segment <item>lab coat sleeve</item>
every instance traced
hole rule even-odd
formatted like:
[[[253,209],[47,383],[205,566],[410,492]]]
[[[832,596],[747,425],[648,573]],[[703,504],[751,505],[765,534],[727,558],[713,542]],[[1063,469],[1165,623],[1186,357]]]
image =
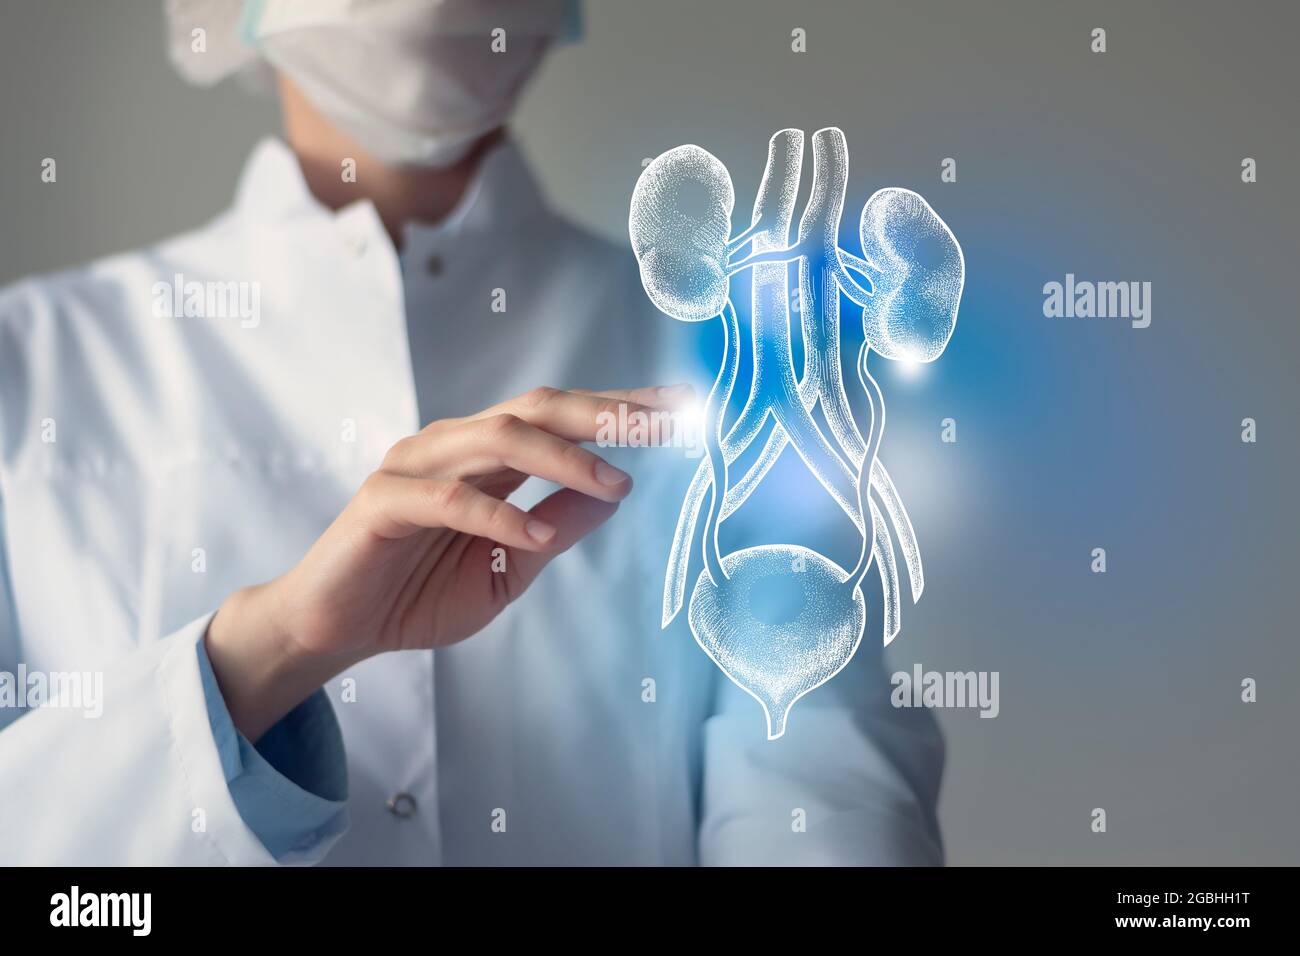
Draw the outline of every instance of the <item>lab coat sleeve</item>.
[[[706,865],[941,865],[944,857],[935,810],[943,761],[943,742],[930,711],[896,709],[890,705],[890,685],[879,650],[871,651],[865,638],[854,659],[836,677],[799,700],[790,712],[785,735],[768,741],[761,705],[718,672],[715,710],[704,726],[704,774],[699,842],[700,862]]]
[[[347,780],[346,757],[340,728],[324,690],[318,690],[265,733],[255,746],[236,730],[211,666],[204,640],[197,642],[201,678],[210,723],[228,787],[241,817],[279,863],[312,862],[322,847],[332,844],[347,828]]]
[[[162,639],[123,655],[102,669],[102,692],[98,708],[47,706],[21,711],[0,695],[0,828],[0,865],[260,865],[278,862],[241,815],[228,779],[204,687],[199,647],[211,615],[206,615]],[[26,695],[15,683],[24,656],[9,584],[3,528],[3,503],[0,499],[0,682],[7,679],[20,704]],[[282,862],[314,862],[323,856],[342,830],[338,820],[310,830],[300,849],[279,847]],[[298,709],[305,731],[321,719]],[[322,700],[304,706],[330,706]]]

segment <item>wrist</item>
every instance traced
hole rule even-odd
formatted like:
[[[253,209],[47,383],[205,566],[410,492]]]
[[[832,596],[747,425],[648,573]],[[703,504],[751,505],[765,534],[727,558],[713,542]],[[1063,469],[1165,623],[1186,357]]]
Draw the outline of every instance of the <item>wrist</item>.
[[[276,611],[277,599],[273,582],[236,591],[224,601],[211,621],[204,639],[208,657],[233,723],[245,737],[254,742],[290,711],[342,670],[359,659],[356,655],[347,658],[317,653],[305,647],[283,626]]]

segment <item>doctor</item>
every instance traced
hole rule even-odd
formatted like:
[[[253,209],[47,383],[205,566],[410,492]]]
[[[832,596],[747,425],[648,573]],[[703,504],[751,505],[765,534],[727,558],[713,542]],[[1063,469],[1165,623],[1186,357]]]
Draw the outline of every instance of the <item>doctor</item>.
[[[272,67],[283,108],[285,139],[264,141],[248,160],[232,210],[197,231],[73,271],[21,282],[0,293],[0,691],[0,831],[0,863],[11,864],[565,864],[938,863],[941,857],[935,811],[942,746],[929,715],[891,709],[879,655],[865,644],[849,668],[802,702],[784,739],[766,741],[757,705],[720,674],[681,624],[659,631],[659,585],[678,498],[694,466],[676,449],[589,448],[601,411],[678,409],[691,395],[669,360],[673,324],[645,305],[632,256],[571,226],[548,207],[503,123],[549,45],[571,31],[574,11],[561,0],[340,0],[315,3],[194,1],[168,4],[177,65],[195,82]],[[72,698],[69,674],[103,681],[98,716]],[[30,674],[63,691],[33,695]],[[190,50],[194,29],[206,31],[206,53]]]

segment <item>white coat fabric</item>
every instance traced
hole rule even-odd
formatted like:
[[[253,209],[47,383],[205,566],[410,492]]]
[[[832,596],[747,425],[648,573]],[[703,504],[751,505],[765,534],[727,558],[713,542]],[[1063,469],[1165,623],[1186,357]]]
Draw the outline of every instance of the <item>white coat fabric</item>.
[[[225,595],[291,568],[395,442],[434,418],[469,413],[538,385],[603,388],[681,381],[665,357],[695,336],[646,304],[631,253],[585,234],[549,210],[513,143],[494,150],[459,210],[443,225],[408,228],[399,254],[366,200],[332,212],[312,199],[289,149],[274,139],[255,149],[233,209],[199,231],[72,271],[21,282],[0,293],[0,670],[103,672],[103,716],[57,707],[0,711],[0,864],[266,864],[274,861],[239,815],[223,778],[200,683],[196,644]],[[350,779],[349,830],[339,839],[306,840],[300,861],[352,864],[576,864],[935,863],[941,858],[934,812],[943,747],[929,715],[890,708],[888,680],[868,639],[849,668],[796,706],[785,738],[768,742],[759,706],[718,673],[680,619],[659,630],[662,573],[680,496],[696,464],[677,450],[613,449],[609,457],[638,478],[632,497],[608,525],[550,566],[529,592],[483,632],[449,650],[388,654],[358,665],[325,688],[343,730]],[[255,283],[258,317],[157,316],[157,283]],[[525,486],[525,506],[544,493]]]

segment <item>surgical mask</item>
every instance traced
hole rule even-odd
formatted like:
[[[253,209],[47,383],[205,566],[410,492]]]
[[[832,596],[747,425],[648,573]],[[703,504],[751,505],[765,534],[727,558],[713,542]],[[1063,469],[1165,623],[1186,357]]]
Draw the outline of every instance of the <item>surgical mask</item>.
[[[238,29],[244,45],[294,82],[321,113],[363,149],[387,165],[447,167],[462,159],[481,136],[507,120],[552,41],[571,37],[577,28],[577,0],[311,0],[246,0]],[[172,6],[184,7],[187,0],[172,0]],[[173,49],[178,30],[173,21]],[[197,5],[212,8],[213,0]]]

